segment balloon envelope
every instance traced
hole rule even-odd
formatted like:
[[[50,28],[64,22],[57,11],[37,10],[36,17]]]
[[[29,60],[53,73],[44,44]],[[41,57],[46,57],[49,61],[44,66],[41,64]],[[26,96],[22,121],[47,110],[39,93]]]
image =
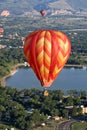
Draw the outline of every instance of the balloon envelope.
[[[7,10],[5,10],[1,12],[1,16],[9,16],[10,14],[11,13]]]
[[[61,32],[53,30],[40,30],[33,32],[26,37],[24,43],[24,54],[28,62],[35,73],[37,77],[40,81],[42,86],[49,87],[53,82],[59,74],[62,69],[67,61],[69,57],[71,49],[70,41],[69,40],[67,36]]]
[[[40,12],[42,16],[45,16],[46,15],[46,11],[45,10],[41,10]]]
[[[2,28],[0,28],[0,35],[2,35],[4,31],[4,29]]]

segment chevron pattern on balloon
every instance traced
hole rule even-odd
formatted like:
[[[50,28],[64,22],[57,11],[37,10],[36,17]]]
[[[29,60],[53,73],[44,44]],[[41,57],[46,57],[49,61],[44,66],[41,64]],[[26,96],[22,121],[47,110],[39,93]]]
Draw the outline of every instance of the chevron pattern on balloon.
[[[27,60],[34,71],[36,75],[40,81],[42,85],[43,86],[47,87],[51,85],[53,81],[54,81],[61,71],[68,59],[70,54],[71,47],[70,42],[67,36],[63,33],[58,31],[52,30],[40,30],[36,31],[27,36],[24,43],[24,53]]]

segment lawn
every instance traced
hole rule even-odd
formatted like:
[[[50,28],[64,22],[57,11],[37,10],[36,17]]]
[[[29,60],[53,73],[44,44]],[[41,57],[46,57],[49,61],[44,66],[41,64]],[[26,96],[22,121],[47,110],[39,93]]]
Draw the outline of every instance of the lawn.
[[[71,128],[71,130],[87,130],[87,122],[78,122],[74,124],[73,124]]]
[[[38,127],[33,128],[33,130],[58,130],[57,127],[57,123],[58,125],[59,121],[49,120],[51,121],[48,121],[46,126]]]

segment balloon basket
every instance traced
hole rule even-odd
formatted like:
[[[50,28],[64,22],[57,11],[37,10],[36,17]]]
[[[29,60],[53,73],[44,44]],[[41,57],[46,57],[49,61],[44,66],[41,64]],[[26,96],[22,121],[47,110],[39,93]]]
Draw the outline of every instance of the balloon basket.
[[[44,91],[44,95],[46,98],[49,94],[47,90]]]

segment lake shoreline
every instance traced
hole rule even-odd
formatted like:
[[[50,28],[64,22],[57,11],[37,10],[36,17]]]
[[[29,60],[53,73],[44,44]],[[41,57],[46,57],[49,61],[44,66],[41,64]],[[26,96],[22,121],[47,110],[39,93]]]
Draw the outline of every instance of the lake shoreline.
[[[19,63],[21,64],[14,65],[13,68],[10,73],[2,78],[1,79],[1,86],[6,87],[6,79],[12,76],[16,73],[18,68],[26,65],[23,64],[25,63]],[[80,68],[87,67],[87,65],[78,65],[66,64],[65,67],[67,67]]]
[[[1,77],[1,81],[0,85],[4,87],[6,87],[6,79],[12,76],[16,73],[18,68],[25,65],[23,64],[25,63],[19,63],[21,64],[14,65],[13,68],[8,75],[7,75],[2,78]]]

